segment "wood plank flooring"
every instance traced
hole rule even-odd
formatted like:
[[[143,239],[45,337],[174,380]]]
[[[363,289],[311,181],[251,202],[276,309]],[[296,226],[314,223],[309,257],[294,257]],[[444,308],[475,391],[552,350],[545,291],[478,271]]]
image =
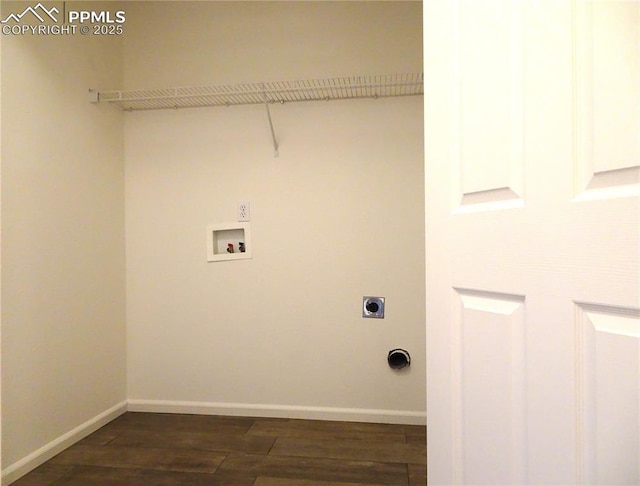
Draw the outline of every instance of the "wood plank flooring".
[[[110,485],[181,486],[201,485],[214,486],[426,486],[426,429],[422,426],[217,416],[138,413],[130,412],[121,416],[17,481],[14,486]]]

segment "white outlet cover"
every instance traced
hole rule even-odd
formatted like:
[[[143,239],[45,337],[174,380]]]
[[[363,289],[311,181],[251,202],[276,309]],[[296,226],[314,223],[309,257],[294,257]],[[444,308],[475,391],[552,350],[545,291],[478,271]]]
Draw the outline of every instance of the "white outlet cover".
[[[238,203],[237,220],[240,222],[246,222],[250,221],[250,205],[249,201],[241,201]]]

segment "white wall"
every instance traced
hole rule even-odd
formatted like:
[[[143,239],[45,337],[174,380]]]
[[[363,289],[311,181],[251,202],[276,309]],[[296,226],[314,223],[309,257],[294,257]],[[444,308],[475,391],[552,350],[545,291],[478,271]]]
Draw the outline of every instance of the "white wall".
[[[0,277],[0,471],[2,471],[2,404],[1,395],[2,397],[1,387],[2,381],[1,376],[2,364],[1,366],[2,346],[1,336],[2,330],[2,280]],[[1,183],[2,179],[1,175],[2,163],[2,153],[1,149],[2,145],[2,90],[0,89],[0,216],[2,211],[2,185]],[[0,276],[1,274],[2,265],[1,258],[2,260],[1,243],[2,239],[1,234],[1,216],[0,218]],[[0,87],[2,86],[2,70],[0,65]],[[2,36],[0,36],[0,54],[2,51]]]
[[[125,114],[128,372],[130,405],[139,410],[178,410],[419,422],[425,420],[423,135],[422,97],[277,105],[271,109],[280,144],[280,157],[274,158],[265,110],[258,106]],[[138,4],[128,9],[124,71],[126,88],[138,88],[422,71],[420,2],[171,2],[162,4]],[[238,200],[251,201],[253,260],[206,263],[206,225],[235,220]],[[384,320],[361,319],[362,295],[379,295],[387,298],[387,314]],[[412,353],[413,365],[406,373],[393,372],[385,363],[388,350],[402,346]]]
[[[422,71],[422,2],[418,1],[263,1],[232,1],[171,1],[129,2],[126,7],[127,15],[125,45],[125,81],[127,89],[191,85],[195,86],[238,82],[281,80],[348,75]]]
[[[2,432],[4,480],[35,464],[27,460],[32,453],[55,449],[54,444],[67,434],[126,400],[124,237],[124,179],[122,114],[110,107],[89,104],[87,90],[91,87],[103,89],[122,83],[122,39],[92,36],[4,36],[2,42],[2,395]]]

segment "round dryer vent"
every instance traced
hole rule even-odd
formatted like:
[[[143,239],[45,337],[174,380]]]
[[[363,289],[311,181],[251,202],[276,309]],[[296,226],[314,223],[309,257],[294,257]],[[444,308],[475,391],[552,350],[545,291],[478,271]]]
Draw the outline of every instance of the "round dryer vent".
[[[405,350],[397,348],[389,351],[387,360],[389,365],[391,369],[400,370],[406,368],[410,366],[411,359],[409,353]]]

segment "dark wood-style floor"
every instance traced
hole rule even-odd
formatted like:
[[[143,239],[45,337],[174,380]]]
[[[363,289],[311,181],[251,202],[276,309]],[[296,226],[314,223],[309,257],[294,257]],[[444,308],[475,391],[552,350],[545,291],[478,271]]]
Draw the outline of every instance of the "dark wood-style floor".
[[[157,486],[173,485],[186,486],[196,485],[219,486],[374,486],[387,485],[424,486],[426,482],[426,429],[420,426],[259,418],[139,413],[128,412],[15,482],[14,486],[77,485],[134,485]]]

